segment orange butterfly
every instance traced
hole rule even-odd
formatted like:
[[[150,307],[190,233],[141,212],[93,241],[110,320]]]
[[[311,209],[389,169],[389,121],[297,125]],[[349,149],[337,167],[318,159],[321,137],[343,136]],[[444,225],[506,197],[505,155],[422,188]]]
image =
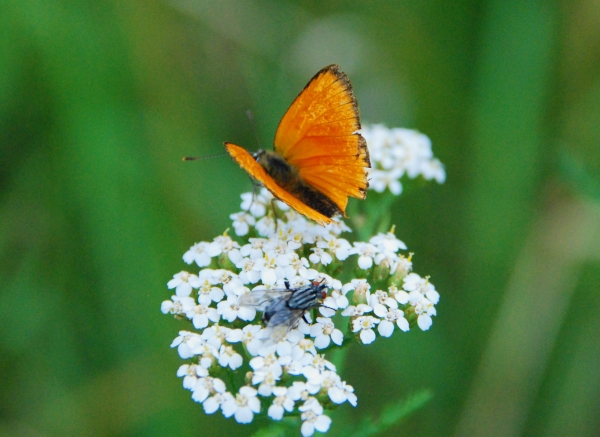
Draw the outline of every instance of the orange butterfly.
[[[252,155],[242,147],[226,142],[225,147],[235,161],[255,179],[262,183],[274,196],[305,216],[323,225],[332,222],[331,217],[337,214],[344,215],[349,195],[364,200],[368,186],[367,173],[370,163],[366,140],[356,131],[361,128],[357,102],[348,78],[337,65],[330,65],[319,71],[296,98],[281,120],[276,132],[273,151],[260,150]]]

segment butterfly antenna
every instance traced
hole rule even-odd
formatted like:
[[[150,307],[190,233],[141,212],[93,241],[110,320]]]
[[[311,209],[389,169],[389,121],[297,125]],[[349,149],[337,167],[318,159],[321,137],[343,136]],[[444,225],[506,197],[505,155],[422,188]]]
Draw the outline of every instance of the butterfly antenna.
[[[247,110],[246,113],[248,120],[254,135],[260,151],[262,148],[259,138],[254,120],[254,118],[253,114],[251,110]]]
[[[211,155],[200,157],[183,157],[182,160],[185,161],[198,161],[202,160],[215,158],[218,157],[226,156],[229,154],[226,152],[221,153],[212,155]]]

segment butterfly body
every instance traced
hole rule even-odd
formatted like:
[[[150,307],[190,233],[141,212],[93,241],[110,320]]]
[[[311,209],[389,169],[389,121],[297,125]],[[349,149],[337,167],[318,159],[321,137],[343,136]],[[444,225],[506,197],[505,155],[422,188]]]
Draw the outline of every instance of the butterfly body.
[[[336,214],[344,214],[337,205],[322,193],[304,181],[300,175],[298,168],[290,165],[276,152],[261,150],[255,154],[256,160],[265,170],[277,184],[280,187],[314,210],[319,211],[329,218]]]
[[[317,73],[294,101],[280,122],[274,141],[274,151],[260,151],[252,155],[241,147],[225,142],[226,149],[241,167],[273,193],[277,198],[311,219],[323,224],[330,223],[333,216],[337,214],[344,215],[348,196],[364,199],[368,185],[366,169],[371,166],[365,139],[356,131],[360,129],[358,107],[349,80],[337,65],[330,65]]]

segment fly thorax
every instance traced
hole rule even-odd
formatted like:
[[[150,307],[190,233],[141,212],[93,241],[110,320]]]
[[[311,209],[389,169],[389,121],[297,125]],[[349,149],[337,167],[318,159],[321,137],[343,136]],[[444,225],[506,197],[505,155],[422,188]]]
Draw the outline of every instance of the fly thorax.
[[[311,309],[318,306],[321,295],[321,291],[319,288],[309,287],[311,288],[302,289],[295,292],[289,301],[289,307],[293,309],[302,309],[306,310]]]

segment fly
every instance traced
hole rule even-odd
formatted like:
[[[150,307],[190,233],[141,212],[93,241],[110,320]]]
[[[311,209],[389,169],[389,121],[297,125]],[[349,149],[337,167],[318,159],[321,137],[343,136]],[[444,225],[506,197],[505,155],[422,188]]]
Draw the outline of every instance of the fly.
[[[262,320],[267,329],[267,334],[263,338],[270,343],[276,343],[282,340],[286,335],[305,315],[307,311],[319,307],[327,295],[328,286],[321,281],[313,281],[309,284],[292,290],[286,280],[284,289],[258,290],[242,295],[239,301],[240,305],[253,307],[263,312]]]

